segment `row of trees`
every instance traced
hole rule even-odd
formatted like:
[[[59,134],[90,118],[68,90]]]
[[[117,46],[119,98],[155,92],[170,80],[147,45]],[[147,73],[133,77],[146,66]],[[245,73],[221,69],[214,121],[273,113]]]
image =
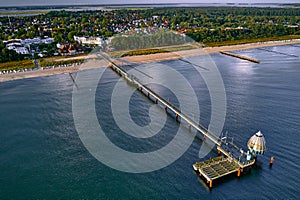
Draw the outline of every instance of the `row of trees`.
[[[244,29],[228,29],[226,30],[219,28],[213,30],[205,29],[200,29],[188,30],[187,35],[194,39],[196,41],[207,43],[208,42],[217,42],[237,40],[250,39],[260,38],[273,37],[277,37],[287,35],[300,35],[300,29],[298,28],[292,28],[286,27],[282,25],[264,25],[258,24],[254,25],[248,26],[250,28]]]
[[[24,60],[22,61],[17,61],[2,63],[0,63],[0,71],[19,70],[26,69],[33,69],[35,66],[34,62],[32,61],[34,60]]]
[[[163,30],[161,30],[149,35],[139,34],[135,34],[126,36],[126,37],[122,36],[118,36],[113,39],[111,43],[111,44],[115,49],[116,50],[129,50],[138,49],[149,48],[167,46],[174,45],[178,45],[186,43],[186,37],[181,36],[183,35],[176,34],[172,32]]]
[[[40,59],[39,62],[40,67],[50,67],[54,66],[54,67],[66,65],[78,63],[76,64],[80,64],[84,62],[84,59],[75,59],[69,60],[53,61],[49,61],[45,59]]]

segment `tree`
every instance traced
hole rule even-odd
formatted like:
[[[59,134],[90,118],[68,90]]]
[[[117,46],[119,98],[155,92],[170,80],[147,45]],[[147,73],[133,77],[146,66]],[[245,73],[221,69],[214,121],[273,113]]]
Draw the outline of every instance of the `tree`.
[[[70,42],[74,42],[74,37],[76,34],[76,32],[74,31],[72,31],[68,33],[67,37]]]
[[[64,41],[63,36],[63,34],[61,33],[57,33],[54,37],[54,42],[56,43],[60,43]]]

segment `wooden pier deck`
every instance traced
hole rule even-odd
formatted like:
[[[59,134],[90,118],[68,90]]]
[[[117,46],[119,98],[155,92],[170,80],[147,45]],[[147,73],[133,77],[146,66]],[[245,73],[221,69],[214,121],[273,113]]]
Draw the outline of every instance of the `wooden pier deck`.
[[[213,180],[218,179],[224,176],[237,172],[237,176],[239,177],[241,173],[247,167],[251,166],[255,163],[254,159],[243,164],[236,160],[235,158],[231,157],[217,156],[219,157],[212,158],[208,160],[200,162],[196,162],[193,166],[193,169],[197,172],[199,172],[199,175],[204,177],[209,185],[210,188],[212,188]]]
[[[228,158],[222,157],[224,156],[218,156],[220,157],[213,158],[209,160],[201,162],[196,162],[193,166],[194,170],[198,172],[200,176],[204,176],[205,178],[209,184],[210,188],[212,187],[212,181],[219,178],[238,171],[241,168],[236,163]]]

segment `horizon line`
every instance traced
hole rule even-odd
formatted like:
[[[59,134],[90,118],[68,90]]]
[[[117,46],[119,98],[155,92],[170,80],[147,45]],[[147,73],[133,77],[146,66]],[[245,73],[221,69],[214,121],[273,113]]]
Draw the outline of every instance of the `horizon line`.
[[[203,5],[207,4],[211,5],[215,4],[216,5],[220,4],[225,5],[300,5],[300,3],[259,3],[261,2],[253,3],[233,3],[235,2],[229,3],[231,2],[223,3],[198,3],[190,3],[186,2],[188,3],[129,3],[125,4],[119,3],[101,4],[97,4],[91,3],[92,4],[87,3],[81,4],[82,3],[70,4],[41,4],[21,5],[14,5],[0,6],[0,10],[2,8],[12,8],[27,7],[25,8],[32,7],[41,7],[50,6],[54,7],[73,6],[118,6],[125,6],[144,5],[189,5],[199,5],[203,4]]]

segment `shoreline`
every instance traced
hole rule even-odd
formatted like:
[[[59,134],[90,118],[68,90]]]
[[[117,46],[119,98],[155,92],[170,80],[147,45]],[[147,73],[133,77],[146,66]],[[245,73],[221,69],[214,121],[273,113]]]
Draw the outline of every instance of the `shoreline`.
[[[41,68],[37,70],[22,72],[15,73],[5,74],[0,75],[0,83],[3,82],[16,80],[29,78],[42,77],[55,75],[72,73],[84,70],[93,69],[104,67],[106,67],[109,65],[103,60],[90,60],[80,65],[63,67],[59,67],[48,69],[41,69]]]
[[[264,47],[278,46],[294,44],[300,44],[300,39],[296,39],[292,40],[273,41],[257,43],[252,43],[235,45],[215,47],[207,47],[200,50],[198,49],[185,50],[174,52],[161,53],[145,55],[129,56],[122,58],[130,62],[136,63],[155,62],[159,61],[176,59],[184,57],[195,56],[205,54],[217,53],[221,51],[231,51],[252,49]],[[61,67],[49,69],[40,69],[32,71],[14,73],[8,74],[4,74],[0,75],[0,82],[4,82],[9,81],[21,79],[48,76],[61,74],[72,73],[83,70],[99,68],[103,67],[107,67],[109,65],[103,60],[99,61],[91,60],[79,66]],[[88,55],[84,58],[91,58],[91,55]]]
[[[222,51],[234,51],[241,50],[254,49],[264,47],[278,46],[294,44],[300,44],[300,39],[292,39],[294,40],[273,41],[257,43],[251,43],[235,45],[224,46],[216,47],[206,47],[200,50],[198,49],[185,50],[181,51],[173,52],[161,53],[155,54],[143,55],[124,57],[127,61],[137,63],[153,62],[167,60],[177,59],[183,57],[195,56],[199,55],[204,54],[218,53]]]

